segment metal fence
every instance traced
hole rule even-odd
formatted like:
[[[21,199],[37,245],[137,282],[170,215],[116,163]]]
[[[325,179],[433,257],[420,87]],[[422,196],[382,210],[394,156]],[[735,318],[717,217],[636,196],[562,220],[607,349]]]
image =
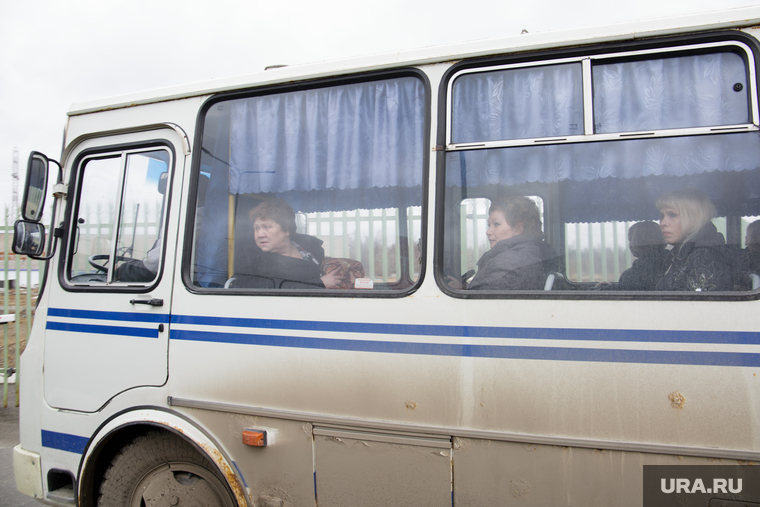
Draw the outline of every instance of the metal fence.
[[[564,257],[565,275],[572,281],[599,282],[604,281],[613,282],[618,280],[621,273],[632,265],[633,258],[629,248],[627,231],[634,222],[608,222],[604,223],[566,223],[564,233],[564,248],[556,253]],[[482,198],[466,199],[461,205],[460,217],[461,243],[460,260],[462,273],[475,268],[476,262],[490,247],[486,236],[489,200]],[[543,221],[543,203],[540,197],[532,196],[538,207]]]
[[[420,270],[420,257],[418,241],[421,233],[422,217],[420,207],[410,207],[402,214],[396,209],[376,209],[304,214],[302,220],[296,220],[303,223],[303,232],[317,237],[323,241],[326,256],[348,258],[360,261],[365,268],[365,276],[379,282],[396,282],[403,272],[407,271],[411,280],[417,280]],[[408,262],[406,269],[402,269],[402,262]]]
[[[0,229],[2,236],[2,250],[0,254],[2,261],[2,287],[2,319],[0,319],[3,337],[2,358],[2,407],[8,407],[8,383],[14,380],[16,384],[14,405],[18,408],[21,376],[20,357],[27,342],[30,333],[39,281],[38,262],[12,253],[11,244],[13,233],[13,221],[9,211],[6,207],[4,215],[3,225]]]

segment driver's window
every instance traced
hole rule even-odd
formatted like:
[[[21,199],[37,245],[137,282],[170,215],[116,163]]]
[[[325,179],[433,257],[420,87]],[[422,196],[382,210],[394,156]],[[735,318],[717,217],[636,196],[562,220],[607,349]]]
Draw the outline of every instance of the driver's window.
[[[83,159],[80,168],[78,199],[73,224],[72,251],[68,272],[71,282],[77,284],[149,284],[157,278],[163,244],[162,235],[167,192],[166,185],[171,153],[164,149],[146,151],[129,151]]]

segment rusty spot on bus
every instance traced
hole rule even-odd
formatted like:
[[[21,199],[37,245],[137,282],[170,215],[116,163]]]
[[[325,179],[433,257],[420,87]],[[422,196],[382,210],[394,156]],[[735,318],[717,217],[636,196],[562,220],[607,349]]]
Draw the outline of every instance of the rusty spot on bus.
[[[406,408],[409,409],[414,410],[417,406],[417,404],[415,402],[407,400],[405,403]]]
[[[247,505],[245,494],[242,489],[235,473],[218,450],[206,444],[200,444],[201,446],[207,454],[216,464],[225,477],[233,492],[236,498],[238,505],[243,506]]]
[[[668,399],[671,401],[671,405],[673,408],[682,409],[685,404],[685,398],[679,391],[674,391],[668,395]]]
[[[515,498],[524,498],[529,494],[531,489],[531,485],[529,481],[523,478],[518,478],[510,482],[510,494]]]

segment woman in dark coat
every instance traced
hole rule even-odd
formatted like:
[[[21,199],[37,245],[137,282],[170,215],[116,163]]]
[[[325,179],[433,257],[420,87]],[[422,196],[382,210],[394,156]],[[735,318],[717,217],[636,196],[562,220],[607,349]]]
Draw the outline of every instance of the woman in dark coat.
[[[665,247],[665,242],[660,227],[656,222],[644,221],[633,224],[628,231],[629,247],[635,259],[631,267],[622,273],[617,284],[600,286],[604,290],[611,290],[648,291],[655,290],[657,284],[663,275],[666,268],[665,262],[669,262],[669,254]]]
[[[482,256],[478,263],[478,271],[467,288],[471,290],[539,290],[543,288],[546,276],[543,260],[544,252],[548,250],[542,241],[540,213],[534,201],[522,196],[508,196],[492,203],[489,212],[487,235],[492,248]],[[457,280],[450,278],[448,283],[454,288],[466,288]]]
[[[324,251],[321,239],[296,233],[295,213],[292,208],[286,201],[279,199],[271,201],[265,201],[253,208],[250,213],[254,231],[254,239],[259,251],[254,255],[250,272],[236,275],[234,288],[274,288],[307,289],[338,288],[343,281],[337,270],[325,274],[321,273],[321,265],[324,259]]]
[[[745,243],[746,247],[743,252],[743,261],[748,272],[756,274],[760,274],[760,219],[749,224],[746,231]]]
[[[736,267],[727,249],[723,235],[719,233],[711,221],[716,213],[715,207],[701,190],[687,188],[663,195],[657,201],[656,206],[660,212],[660,226],[666,243],[673,246],[664,264],[666,271],[655,287],[657,291],[688,291],[733,290],[734,268]]]

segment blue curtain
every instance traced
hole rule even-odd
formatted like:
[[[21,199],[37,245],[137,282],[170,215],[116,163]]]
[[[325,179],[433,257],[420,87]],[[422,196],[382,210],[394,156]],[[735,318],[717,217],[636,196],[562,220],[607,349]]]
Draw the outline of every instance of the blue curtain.
[[[583,99],[582,68],[580,63],[512,69],[463,75],[455,80],[452,90],[452,143],[461,143],[575,135],[583,134]]]
[[[629,140],[610,142],[563,144],[454,152],[448,152],[446,163],[446,181],[448,186],[478,187],[488,185],[514,185],[539,182],[545,183],[569,180],[580,182],[609,178],[629,179],[650,176],[686,176],[717,171],[725,172],[750,170],[760,167],[760,137],[757,132],[746,133]]]
[[[230,193],[294,193],[315,191],[385,189],[421,187],[423,170],[424,124],[425,98],[423,85],[419,79],[409,77],[240,99],[232,103],[230,150]]]
[[[206,112],[203,139],[201,170],[209,176],[203,207],[199,206],[196,215],[194,276],[197,284],[205,287],[222,285],[227,278],[228,249],[229,195],[236,195],[240,203],[244,194],[283,198],[297,211],[306,212],[419,206],[423,199],[422,183],[425,139],[425,89],[420,79],[408,77],[232,100],[216,104]],[[234,210],[239,223],[248,221],[247,208]]]
[[[634,178],[653,175],[682,176],[715,171],[738,171],[757,168],[760,152],[757,134],[648,139],[632,141],[510,148],[449,153],[447,159],[447,186],[513,185],[531,182],[590,181],[602,178]],[[734,52],[717,53],[645,60],[598,64],[593,67],[594,113],[595,132],[602,133],[744,124],[750,122],[745,61]],[[464,74],[453,85],[452,120],[452,141],[456,143],[574,135],[583,133],[582,86],[580,63]],[[463,182],[462,169],[465,157],[467,172]]]

